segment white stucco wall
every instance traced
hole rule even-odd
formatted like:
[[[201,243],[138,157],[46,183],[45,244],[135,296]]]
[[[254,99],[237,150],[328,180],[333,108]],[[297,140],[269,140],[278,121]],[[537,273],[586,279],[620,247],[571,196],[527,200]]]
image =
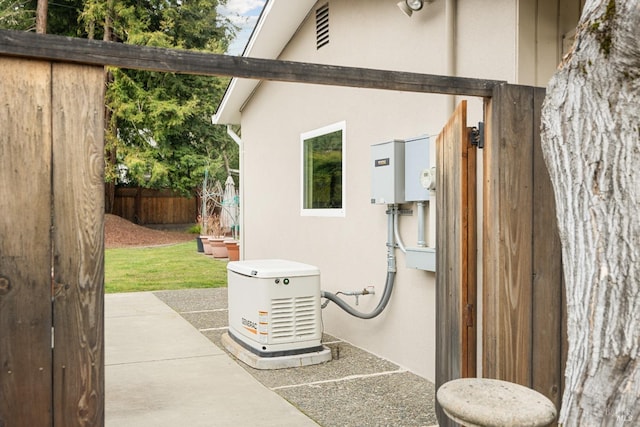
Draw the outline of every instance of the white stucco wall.
[[[358,290],[374,284],[377,295],[360,297],[359,311],[367,311],[374,308],[383,290],[386,271],[386,206],[370,205],[370,145],[398,138],[408,138],[426,134],[435,136],[442,128],[450,113],[446,96],[282,83],[262,82],[242,111],[244,227],[244,255],[246,259],[284,258],[316,265],[321,269],[322,288],[329,291]],[[440,74],[446,71],[444,1],[438,0],[408,18],[399,11],[394,0],[370,0],[366,2],[330,1],[330,44],[317,51],[315,45],[315,14],[311,14],[281,55],[280,59]],[[405,268],[404,255],[398,250],[398,271],[393,296],[385,312],[376,319],[362,320],[350,316],[332,304],[322,311],[325,332],[349,341],[431,380],[435,380],[435,273]],[[474,2],[458,2],[457,75],[513,81],[518,79],[516,25],[517,3],[510,0],[491,0],[479,9]],[[335,218],[300,216],[301,163],[300,158],[300,134],[341,121],[346,121],[346,216]],[[407,204],[414,212],[412,217],[401,217],[401,233],[407,246],[415,245],[417,224],[415,204]],[[470,126],[482,119],[482,101],[470,99]],[[427,243],[435,245],[434,220],[429,220]]]

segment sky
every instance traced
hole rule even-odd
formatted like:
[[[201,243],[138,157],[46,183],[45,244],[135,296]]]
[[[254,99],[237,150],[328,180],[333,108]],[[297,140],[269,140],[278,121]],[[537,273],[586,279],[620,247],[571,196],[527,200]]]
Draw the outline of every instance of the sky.
[[[235,40],[229,47],[227,54],[232,55],[241,55],[261,12],[266,0],[227,0],[227,5],[218,7],[218,12],[226,16],[236,25],[240,28]]]

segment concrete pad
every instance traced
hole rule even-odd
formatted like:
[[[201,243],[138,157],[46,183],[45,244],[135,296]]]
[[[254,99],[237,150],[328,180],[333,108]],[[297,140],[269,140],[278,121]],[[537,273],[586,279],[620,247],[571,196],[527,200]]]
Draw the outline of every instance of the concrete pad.
[[[230,426],[256,425],[267,426],[316,426],[318,425],[277,394],[261,384],[192,326],[151,293],[105,295],[105,347],[106,423],[107,427]]]
[[[222,334],[222,343],[229,352],[241,361],[253,368],[261,370],[267,370],[293,368],[314,365],[330,361],[332,357],[330,348],[323,346],[322,350],[306,353],[293,355],[274,357],[261,357],[243,347],[239,343],[232,339],[228,333]]]

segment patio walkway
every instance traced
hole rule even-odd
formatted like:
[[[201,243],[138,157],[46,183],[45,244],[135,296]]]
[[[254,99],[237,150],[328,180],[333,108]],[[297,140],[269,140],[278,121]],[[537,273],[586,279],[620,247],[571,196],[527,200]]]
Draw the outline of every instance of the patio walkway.
[[[107,294],[105,298],[106,425],[111,427],[212,426],[316,426],[318,425],[277,394],[262,385],[222,351],[152,293]]]
[[[333,360],[324,364],[284,370],[256,370],[236,361],[222,349],[220,338],[227,330],[227,307],[226,288],[106,295],[106,418],[108,427],[133,426],[293,426],[320,425],[325,427],[368,426],[428,426],[437,424],[433,407],[434,387],[432,383],[392,363],[345,342],[325,334],[322,342],[332,350]]]

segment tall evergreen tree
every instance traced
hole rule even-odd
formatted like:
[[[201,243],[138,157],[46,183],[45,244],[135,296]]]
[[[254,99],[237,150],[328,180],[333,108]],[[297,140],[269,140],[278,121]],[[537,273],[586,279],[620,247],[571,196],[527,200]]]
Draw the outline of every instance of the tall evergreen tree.
[[[212,126],[210,119],[227,83],[227,79],[132,70],[111,69],[107,91],[108,118],[107,129],[107,180],[121,184],[155,188],[170,188],[186,193],[191,192],[203,178],[205,168],[222,180],[226,175],[223,166],[223,154],[232,159],[232,167],[237,166],[237,148],[221,128]],[[86,33],[89,37],[140,45],[159,47],[170,47],[223,53],[234,35],[234,27],[216,12],[218,0],[192,0],[188,1],[170,0],[87,0],[81,17]]]
[[[227,173],[225,166],[237,169],[238,161],[237,147],[220,127],[212,126],[210,119],[229,79],[129,70],[110,68],[106,74],[106,164],[107,212],[111,205],[115,184],[159,188],[169,188],[188,194],[201,182],[205,171],[223,181]],[[186,49],[220,53],[224,53],[235,34],[236,29],[227,18],[217,15],[217,6],[227,0],[59,0],[49,4],[45,31],[50,34],[81,37],[148,46]],[[0,0],[0,28],[33,31],[36,25],[36,11],[39,0]]]
[[[28,0],[0,0],[0,29],[21,30],[31,30],[35,29],[35,4]]]

